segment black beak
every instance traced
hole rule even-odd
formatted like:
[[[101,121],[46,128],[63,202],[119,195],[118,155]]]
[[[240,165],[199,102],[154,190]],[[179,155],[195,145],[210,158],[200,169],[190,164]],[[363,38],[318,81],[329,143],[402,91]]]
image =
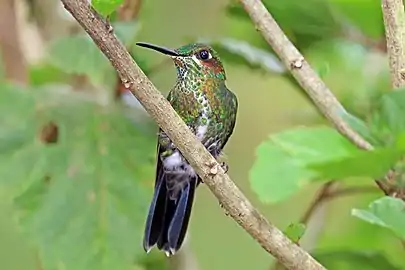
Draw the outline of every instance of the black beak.
[[[147,48],[154,50],[167,55],[172,56],[182,56],[175,52],[174,50],[163,47],[162,47],[148,43],[142,42],[137,42],[136,45]]]

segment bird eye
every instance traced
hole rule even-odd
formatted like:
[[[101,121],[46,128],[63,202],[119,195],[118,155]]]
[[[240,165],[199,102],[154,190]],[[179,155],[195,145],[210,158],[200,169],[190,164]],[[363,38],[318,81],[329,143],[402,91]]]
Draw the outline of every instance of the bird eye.
[[[199,53],[199,55],[200,59],[205,60],[207,60],[211,58],[211,54],[206,50],[201,50]]]

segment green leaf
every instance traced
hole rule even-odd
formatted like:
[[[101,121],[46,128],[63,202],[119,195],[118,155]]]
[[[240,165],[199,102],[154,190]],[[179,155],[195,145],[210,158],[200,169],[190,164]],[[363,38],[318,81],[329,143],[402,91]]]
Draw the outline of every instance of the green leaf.
[[[149,198],[147,194],[153,185],[153,164],[155,149],[155,140],[151,129],[145,129],[139,121],[136,125],[123,114],[123,110],[116,106],[101,106],[91,102],[80,100],[73,91],[69,96],[61,95],[56,91],[46,92],[34,88],[31,92],[0,86],[0,112],[7,117],[0,118],[0,125],[8,128],[0,133],[0,149],[6,142],[7,152],[0,152],[0,188],[3,198],[8,198],[12,201],[22,227],[38,249],[44,269],[54,269],[59,268],[80,270],[95,269],[133,269],[134,256],[143,251],[140,246],[143,223]],[[55,123],[58,131],[57,143],[44,143],[42,132],[44,125]]]
[[[390,197],[386,196],[379,199],[375,201],[370,204],[367,210],[355,209],[352,210],[352,215],[353,215],[367,222],[383,227],[390,229],[394,233],[403,240],[405,240],[405,203],[400,199]]]
[[[205,43],[212,45],[217,52],[221,55],[221,59],[231,61],[235,63],[249,66],[251,68],[259,68],[267,72],[278,73],[284,73],[286,70],[284,66],[276,56],[270,52],[256,47],[252,45],[245,41],[229,38],[223,38],[219,39],[212,40],[208,39],[201,39],[197,41]]]
[[[300,50],[304,47],[309,47],[310,45],[323,39],[329,39],[339,34],[342,30],[343,23],[337,20],[336,11],[327,1],[319,0],[310,0],[303,2],[298,2],[294,0],[265,0],[263,3],[288,36]],[[249,17],[240,5],[236,4],[236,1],[232,1],[227,10],[228,14],[236,17],[239,19],[251,20]],[[299,18],[299,23],[297,23],[297,18]]]
[[[351,25],[364,35],[371,38],[378,40],[379,38],[383,37],[384,33],[383,21],[382,17],[381,6],[378,1],[370,0],[359,0],[355,1],[339,0],[329,0],[329,1],[335,9],[337,11],[342,14]]]
[[[267,203],[274,203],[287,198],[311,180],[317,176],[316,172],[307,168],[310,164],[323,162],[326,160],[333,160],[346,157],[359,150],[333,129],[326,127],[310,128],[300,127],[273,135],[267,140],[260,144],[256,152],[257,157],[251,169],[249,178],[252,188],[258,195],[260,200]]]
[[[391,145],[395,143],[399,136],[405,133],[405,121],[404,117],[402,117],[405,113],[405,89],[398,89],[398,90],[385,93],[380,99],[377,109],[373,113],[370,124],[373,132],[379,139],[387,145]]]
[[[396,162],[402,158],[405,153],[405,148],[383,148],[370,151],[360,151],[351,156],[340,159],[328,161],[321,163],[308,165],[308,168],[312,169],[318,173],[317,179],[323,179],[327,178],[332,179],[340,179],[350,177],[370,177],[374,179],[382,177],[394,166]]]
[[[302,223],[292,223],[284,230],[284,234],[288,236],[293,242],[298,243],[301,238],[304,234],[306,229],[306,225]]]
[[[328,62],[324,62],[323,64],[318,67],[320,68],[317,68],[317,72],[319,76],[319,77],[323,79],[324,77],[330,73],[330,67]]]
[[[333,179],[337,180],[355,176],[362,177],[378,177],[384,175],[405,153],[405,145],[388,148],[378,148],[373,151],[361,151],[335,130],[327,127],[319,127],[317,128],[297,128],[273,135],[259,146],[256,152],[257,157],[250,171],[250,181],[252,188],[263,202],[272,203],[280,201],[288,197],[310,181],[327,181]]]
[[[373,145],[379,146],[380,144],[376,138],[374,136],[372,131],[364,121],[351,114],[347,112],[341,114],[342,119],[347,123],[348,123],[350,127],[366,140]]]
[[[123,2],[123,0],[92,0],[91,2],[93,7],[100,13],[105,16],[107,16],[109,15],[117,9]]]
[[[64,72],[57,68],[48,64],[40,64],[31,66],[30,67],[29,71],[30,83],[33,87],[34,86],[44,85],[49,83],[58,82],[66,82],[68,78]]]
[[[342,251],[338,250],[339,251],[317,251],[313,254],[316,260],[329,270],[354,270],[352,269],[361,270],[399,270],[402,269],[394,265],[382,254],[378,252],[373,251],[369,251],[343,250]]]
[[[87,34],[78,34],[73,36],[63,37],[52,41],[49,46],[49,62],[63,71],[70,74],[74,74],[87,75],[91,81],[96,84],[101,84],[105,83],[106,74],[111,75],[115,74],[111,65],[105,56],[101,53],[99,49]],[[114,31],[119,39],[126,45],[130,43],[138,31],[138,24],[135,22],[119,22],[114,24],[113,25]]]

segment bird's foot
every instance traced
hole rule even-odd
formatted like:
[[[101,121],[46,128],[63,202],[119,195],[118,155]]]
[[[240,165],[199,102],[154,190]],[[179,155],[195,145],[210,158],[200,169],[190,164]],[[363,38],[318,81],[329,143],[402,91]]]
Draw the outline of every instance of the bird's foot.
[[[229,169],[229,166],[226,164],[228,163],[222,162],[220,164],[225,173],[227,173]]]
[[[158,135],[158,139],[159,143],[163,148],[167,149],[174,150],[175,148],[174,144],[173,144],[168,136],[163,132],[160,132],[156,135]]]
[[[110,21],[110,16],[107,16],[105,20],[105,24],[106,28],[109,33],[112,33],[114,29],[113,28]]]
[[[223,209],[226,216],[229,216],[229,213],[225,208],[222,203],[219,203],[220,207]]]

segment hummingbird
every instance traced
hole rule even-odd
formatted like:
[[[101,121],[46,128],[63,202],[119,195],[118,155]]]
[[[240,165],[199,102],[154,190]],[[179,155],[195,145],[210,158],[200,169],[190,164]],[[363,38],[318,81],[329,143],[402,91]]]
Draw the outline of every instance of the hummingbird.
[[[138,41],[137,45],[157,51],[171,57],[177,72],[177,80],[166,98],[174,109],[214,158],[218,158],[233,132],[235,126],[238,103],[236,95],[228,89],[225,83],[226,79],[225,70],[217,52],[210,46],[199,43],[190,43],[176,49],[172,49]],[[156,245],[158,249],[164,251],[168,257],[174,255],[181,247],[185,237],[193,204],[196,189],[202,181],[188,162],[165,133],[159,128],[157,143],[157,159],[154,192],[146,222],[143,243],[144,250],[148,253]],[[222,161],[221,165],[227,173],[228,165]]]

